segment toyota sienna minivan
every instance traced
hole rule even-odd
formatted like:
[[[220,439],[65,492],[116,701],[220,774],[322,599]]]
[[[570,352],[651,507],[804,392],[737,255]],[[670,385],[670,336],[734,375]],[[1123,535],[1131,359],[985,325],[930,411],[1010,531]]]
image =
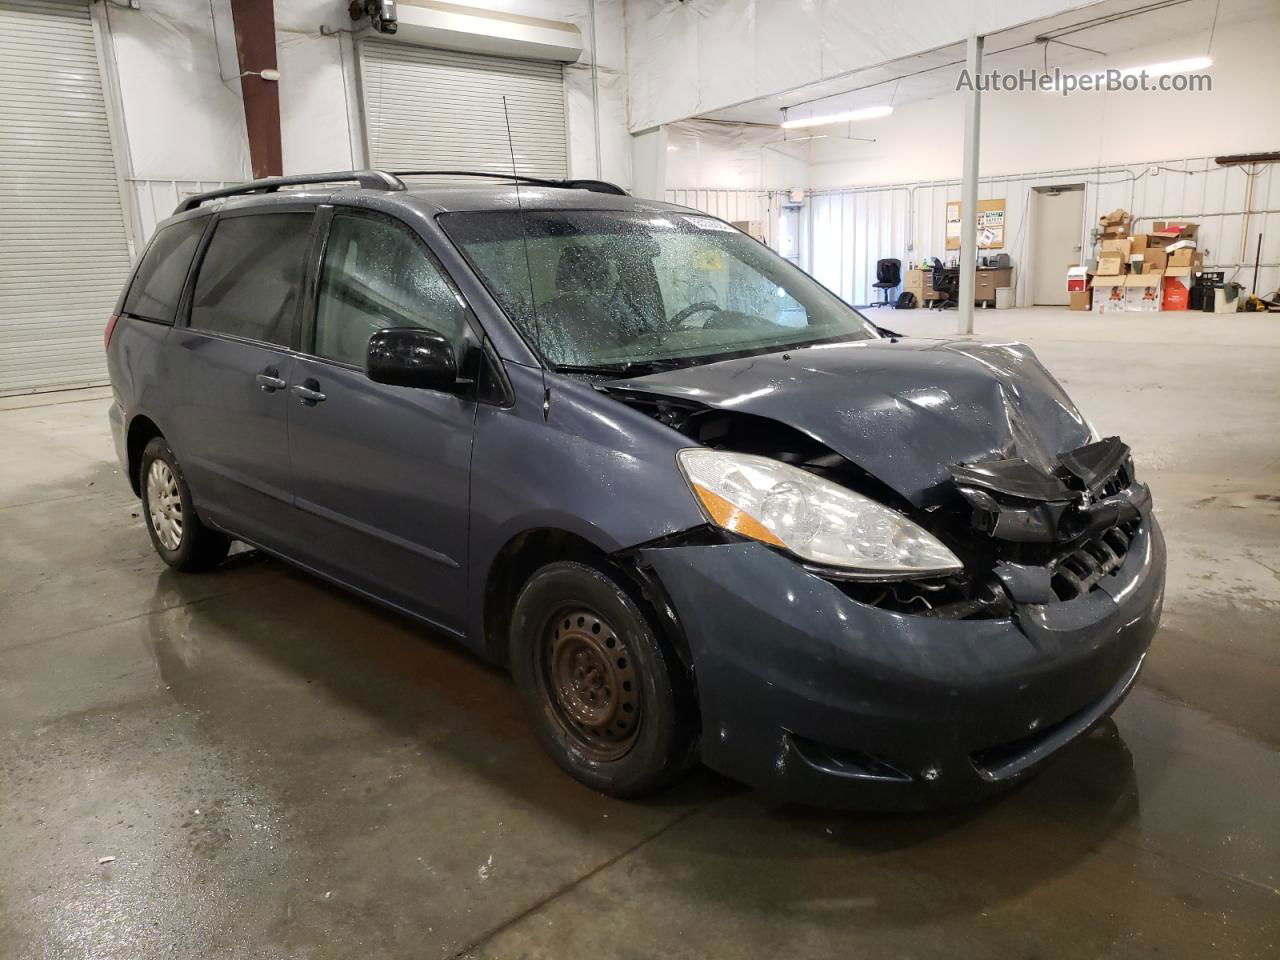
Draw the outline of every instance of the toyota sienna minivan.
[[[1161,615],[1165,544],[1126,444],[1099,435],[1030,350],[1021,343],[909,339],[878,328],[795,266],[727,223],[699,211],[632,198],[605,182],[472,177],[463,184],[407,186],[401,175],[362,171],[261,181],[187,199],[152,237],[106,329],[114,440],[159,556],[183,572],[216,567],[236,539],[414,618],[509,669],[543,745],[572,777],[620,798],[652,792],[698,761],[775,798],[854,808],[909,809],[973,801],[1017,783],[1108,715],[1132,687]]]

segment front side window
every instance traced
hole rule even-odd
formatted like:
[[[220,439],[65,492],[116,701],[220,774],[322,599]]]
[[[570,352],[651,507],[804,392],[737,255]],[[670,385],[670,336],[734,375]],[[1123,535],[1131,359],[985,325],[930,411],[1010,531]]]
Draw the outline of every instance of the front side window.
[[[313,217],[311,213],[289,212],[230,217],[219,221],[200,266],[192,297],[190,324],[192,328],[283,346],[291,346],[298,305],[303,294],[304,258],[307,250]]]
[[[418,241],[406,228],[380,218],[339,213],[333,217],[324,258],[315,326],[315,355],[356,366],[364,366],[369,338],[378,330],[397,327],[425,327],[447,336],[460,350],[466,326],[464,303]]]
[[[705,363],[727,355],[767,351],[832,339],[870,339],[879,335],[864,318],[787,261],[723,221],[690,212],[633,213],[618,211],[561,210],[549,211],[461,213],[443,215],[439,220],[484,280],[506,312],[547,358],[557,365],[604,367],[653,362]]]
[[[168,324],[173,324],[176,307],[198,242],[208,222],[208,217],[198,217],[169,225],[159,230],[147,248],[128,291],[123,308],[125,314],[146,320]]]

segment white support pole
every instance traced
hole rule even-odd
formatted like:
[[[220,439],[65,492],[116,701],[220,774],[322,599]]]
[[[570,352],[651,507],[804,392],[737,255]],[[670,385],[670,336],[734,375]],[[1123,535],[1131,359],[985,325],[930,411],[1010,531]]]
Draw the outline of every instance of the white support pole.
[[[961,241],[959,261],[960,278],[958,312],[958,331],[962,334],[973,334],[976,284],[978,183],[980,143],[980,93],[977,87],[977,80],[982,68],[983,37],[971,34],[967,43],[966,67],[973,84],[966,100],[961,209]]]

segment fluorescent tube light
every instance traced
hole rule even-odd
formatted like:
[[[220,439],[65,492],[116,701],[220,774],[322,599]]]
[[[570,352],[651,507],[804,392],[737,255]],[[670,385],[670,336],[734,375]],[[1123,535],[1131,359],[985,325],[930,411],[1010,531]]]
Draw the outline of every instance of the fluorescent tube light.
[[[1213,62],[1210,57],[1204,56],[1192,58],[1151,64],[1123,69],[1119,71],[1121,76],[1138,75],[1145,72],[1148,76],[1160,76],[1202,70],[1211,66]]]
[[[885,105],[860,109],[833,114],[797,119],[787,119],[781,125],[783,129],[803,128],[845,122],[850,122],[884,117],[893,113],[893,107]]]

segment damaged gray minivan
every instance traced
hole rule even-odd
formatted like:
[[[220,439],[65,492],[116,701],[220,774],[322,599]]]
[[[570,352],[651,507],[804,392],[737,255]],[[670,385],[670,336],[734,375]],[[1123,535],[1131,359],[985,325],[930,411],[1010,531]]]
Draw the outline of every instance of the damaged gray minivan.
[[[181,571],[214,567],[238,539],[433,626],[510,670],[542,742],[569,774],[603,792],[631,798],[661,787],[696,759],[773,797],[855,808],[908,809],[975,800],[1018,782],[1114,710],[1133,684],[1161,615],[1166,548],[1126,444],[1099,436],[1025,345],[908,339],[882,331],[786,260],[724,222],[694,210],[636,199],[598,180],[408,187],[400,175],[362,171],[262,181],[189,199],[156,231],[107,328],[114,439],[158,553]]]

